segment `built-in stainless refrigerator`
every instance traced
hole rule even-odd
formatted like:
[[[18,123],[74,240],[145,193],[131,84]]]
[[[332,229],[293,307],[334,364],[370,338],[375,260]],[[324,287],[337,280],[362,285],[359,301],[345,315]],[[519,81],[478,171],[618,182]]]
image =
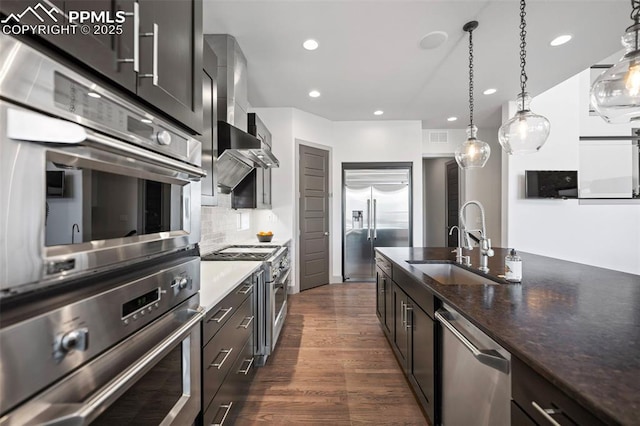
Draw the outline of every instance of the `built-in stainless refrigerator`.
[[[353,163],[344,163],[343,168],[343,277],[345,281],[368,281],[375,280],[375,264],[374,247],[412,246],[411,185],[411,163],[386,163],[382,165]]]

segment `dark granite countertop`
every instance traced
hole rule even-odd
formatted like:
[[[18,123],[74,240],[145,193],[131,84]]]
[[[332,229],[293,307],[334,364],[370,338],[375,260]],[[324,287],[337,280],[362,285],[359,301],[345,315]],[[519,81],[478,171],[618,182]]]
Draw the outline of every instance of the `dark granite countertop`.
[[[523,279],[521,284],[485,285],[440,285],[405,261],[455,260],[450,248],[404,248],[377,248],[380,253],[421,282],[438,297],[457,310],[517,357],[607,423],[640,424],[640,276],[537,255],[519,252],[523,260]],[[507,249],[495,249],[495,256],[489,259],[489,275],[493,277],[504,274],[504,259]],[[473,270],[479,265],[479,251],[475,249],[464,253],[471,254]]]

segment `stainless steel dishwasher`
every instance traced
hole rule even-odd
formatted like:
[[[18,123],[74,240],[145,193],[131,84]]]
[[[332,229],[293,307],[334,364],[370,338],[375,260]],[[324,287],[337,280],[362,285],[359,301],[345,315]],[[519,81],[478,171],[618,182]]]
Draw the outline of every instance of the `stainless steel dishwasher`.
[[[442,426],[476,426],[484,425],[498,426],[510,424],[510,400],[511,396],[510,353],[508,352],[449,306],[445,305],[434,314],[442,326]]]

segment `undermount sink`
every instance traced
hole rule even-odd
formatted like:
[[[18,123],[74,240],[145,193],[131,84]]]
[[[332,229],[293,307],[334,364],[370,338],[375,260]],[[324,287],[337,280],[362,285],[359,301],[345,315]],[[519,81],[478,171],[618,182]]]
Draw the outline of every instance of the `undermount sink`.
[[[455,264],[449,263],[411,263],[412,266],[423,272],[434,280],[441,284],[448,285],[466,285],[470,284],[491,285],[498,285],[500,283],[469,271]]]

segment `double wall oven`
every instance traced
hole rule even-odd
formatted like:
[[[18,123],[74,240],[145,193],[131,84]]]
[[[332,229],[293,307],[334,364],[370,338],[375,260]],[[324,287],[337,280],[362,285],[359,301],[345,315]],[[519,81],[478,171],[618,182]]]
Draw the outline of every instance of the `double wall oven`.
[[[263,269],[264,273],[260,274],[255,293],[258,318],[254,334],[256,338],[255,346],[258,365],[264,365],[269,356],[275,348],[287,314],[287,291],[290,280],[289,246],[266,245],[233,245],[202,257],[204,261],[222,260],[226,261],[241,260],[263,261]]]
[[[200,285],[199,229],[201,162],[201,144],[181,129],[23,42],[0,34],[0,311],[0,425],[49,424],[187,425],[196,421],[201,403],[201,359],[199,291]]]

